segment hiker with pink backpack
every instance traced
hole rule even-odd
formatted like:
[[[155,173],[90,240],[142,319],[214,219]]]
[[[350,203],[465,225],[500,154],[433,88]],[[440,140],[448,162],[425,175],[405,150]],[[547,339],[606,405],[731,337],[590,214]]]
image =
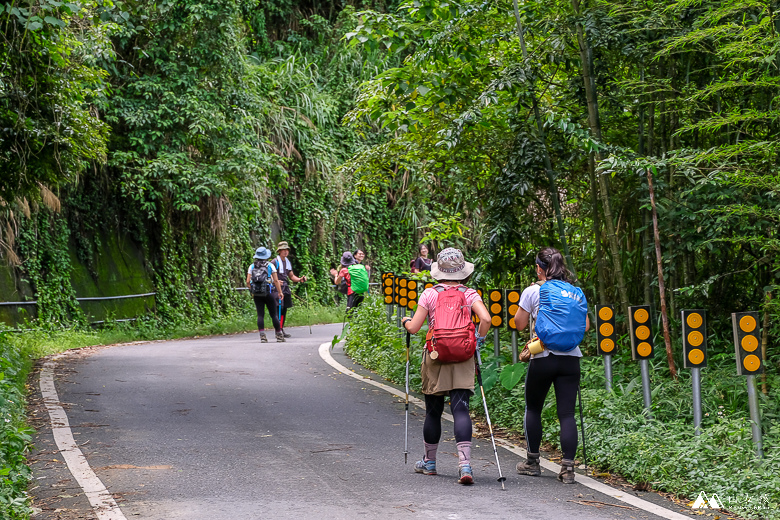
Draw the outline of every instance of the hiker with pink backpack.
[[[450,407],[454,420],[454,431],[459,461],[459,483],[467,485],[474,482],[471,464],[472,424],[469,412],[469,400],[475,389],[476,350],[483,345],[490,326],[490,314],[476,291],[463,285],[474,269],[474,264],[466,262],[461,251],[453,248],[448,248],[438,253],[437,261],[431,264],[431,275],[438,283],[434,287],[426,289],[420,297],[414,317],[404,319],[403,326],[411,334],[418,333],[427,317],[429,325],[421,368],[422,390],[425,397],[426,413],[423,430],[424,444],[425,449],[423,458],[415,464],[415,472],[427,475],[437,475],[436,460],[438,446],[442,431],[441,422],[446,396],[450,397]],[[471,317],[472,311],[479,317],[480,321],[477,335]]]

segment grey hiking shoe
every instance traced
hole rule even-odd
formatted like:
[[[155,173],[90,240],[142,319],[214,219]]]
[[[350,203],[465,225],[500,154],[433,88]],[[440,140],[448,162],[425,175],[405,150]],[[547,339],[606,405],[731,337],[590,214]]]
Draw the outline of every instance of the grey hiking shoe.
[[[267,343],[268,341],[267,337],[265,333],[260,333],[260,339],[261,343]]]
[[[541,475],[540,460],[540,453],[533,453],[527,452],[527,460],[524,462],[519,462],[516,466],[517,472],[522,475],[539,476]]]
[[[432,460],[428,461],[421,460],[416,462],[414,468],[416,473],[421,473],[427,475],[437,475],[436,466],[436,461]]]
[[[561,469],[558,475],[557,479],[565,484],[575,484],[574,464],[574,460],[564,459],[561,462]]]
[[[289,338],[292,337],[291,334],[286,333],[282,328],[282,333],[285,338]]]
[[[276,341],[279,342],[284,342],[286,341],[284,336],[281,332],[277,332],[279,333],[276,333]]]
[[[474,483],[472,469],[469,464],[459,465],[459,476],[458,483],[465,485],[470,485]]]

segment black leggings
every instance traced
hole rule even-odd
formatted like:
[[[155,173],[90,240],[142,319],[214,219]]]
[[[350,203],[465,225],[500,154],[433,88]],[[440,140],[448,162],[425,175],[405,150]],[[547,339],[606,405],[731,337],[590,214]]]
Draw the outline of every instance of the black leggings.
[[[279,320],[277,316],[278,311],[277,302],[273,295],[269,292],[265,297],[257,296],[253,297],[257,313],[257,325],[260,332],[264,332],[264,322],[265,308],[267,307],[270,316],[275,330],[278,333],[281,329]]]
[[[454,389],[449,391],[450,397],[450,406],[454,421],[454,431],[456,442],[472,441],[472,425],[469,413],[469,401],[472,391],[464,389]],[[445,396],[439,395],[429,395],[425,394],[426,414],[423,430],[424,441],[429,444],[437,444],[441,436],[441,419],[444,409]]]
[[[560,444],[564,459],[573,460],[576,453],[578,441],[575,413],[576,399],[580,381],[580,358],[575,356],[563,356],[552,354],[545,357],[531,360],[526,376],[525,395],[526,405],[524,423],[528,452],[539,453],[542,436],[541,415],[545,400],[551,385],[554,385],[558,417],[560,424]]]

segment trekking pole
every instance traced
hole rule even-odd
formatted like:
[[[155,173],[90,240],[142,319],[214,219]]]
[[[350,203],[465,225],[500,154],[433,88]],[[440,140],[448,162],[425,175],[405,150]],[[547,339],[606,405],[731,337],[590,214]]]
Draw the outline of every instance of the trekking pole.
[[[409,379],[410,357],[410,333],[407,331],[406,338],[406,364],[405,389],[406,393],[405,402],[405,427],[404,452],[405,464],[407,463],[408,457],[408,431],[409,409]]]
[[[585,467],[585,473],[587,476],[587,458],[586,454],[585,433],[583,414],[583,410],[581,393],[581,389],[578,385],[578,393],[580,413],[581,429],[582,440],[583,452],[583,459]]]
[[[493,447],[499,475],[498,481],[500,482],[503,490],[505,490],[504,482],[506,479],[502,473],[498,455],[491,422],[488,411],[482,379],[481,370],[482,365],[479,347],[478,345],[476,352],[478,364],[477,365],[476,371],[478,382],[480,388],[487,422]]]
[[[304,288],[307,305],[307,312],[309,320],[308,319],[309,322],[310,334],[312,334],[311,320],[311,316],[310,303],[308,297],[307,288],[304,284]]]

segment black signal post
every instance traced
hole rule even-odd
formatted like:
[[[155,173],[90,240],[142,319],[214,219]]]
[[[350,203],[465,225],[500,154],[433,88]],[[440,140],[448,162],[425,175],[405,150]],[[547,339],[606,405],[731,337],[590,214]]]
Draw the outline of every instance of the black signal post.
[[[629,307],[629,323],[632,351],[632,359],[639,361],[641,370],[643,391],[644,405],[649,418],[651,415],[651,399],[649,369],[649,364],[648,360],[653,357],[653,339],[652,322],[650,312],[650,306],[643,305]]]
[[[685,310],[681,311],[683,342],[683,367],[691,369],[692,379],[692,389],[695,435],[699,435],[702,418],[701,393],[701,368],[707,367],[707,344],[706,321],[706,310]]]
[[[491,325],[494,331],[494,352],[497,358],[500,353],[499,330],[504,324],[505,320],[504,313],[505,308],[503,291],[499,289],[488,290],[488,308],[491,319]]]
[[[757,312],[732,313],[733,336],[735,347],[738,374],[746,376],[753,441],[756,447],[757,458],[763,458],[761,426],[755,375],[763,372],[763,363],[760,345],[760,330]]]
[[[612,385],[612,366],[611,362],[612,356],[616,351],[616,340],[617,336],[616,331],[614,306],[610,305],[596,305],[596,321],[597,343],[598,353],[604,357],[605,383],[607,391],[611,391]]]
[[[507,309],[506,323],[508,328],[511,332],[512,358],[514,364],[519,361],[518,342],[518,330],[516,326],[514,317],[517,312],[522,291],[517,289],[507,289],[505,291],[504,298],[506,303]]]

